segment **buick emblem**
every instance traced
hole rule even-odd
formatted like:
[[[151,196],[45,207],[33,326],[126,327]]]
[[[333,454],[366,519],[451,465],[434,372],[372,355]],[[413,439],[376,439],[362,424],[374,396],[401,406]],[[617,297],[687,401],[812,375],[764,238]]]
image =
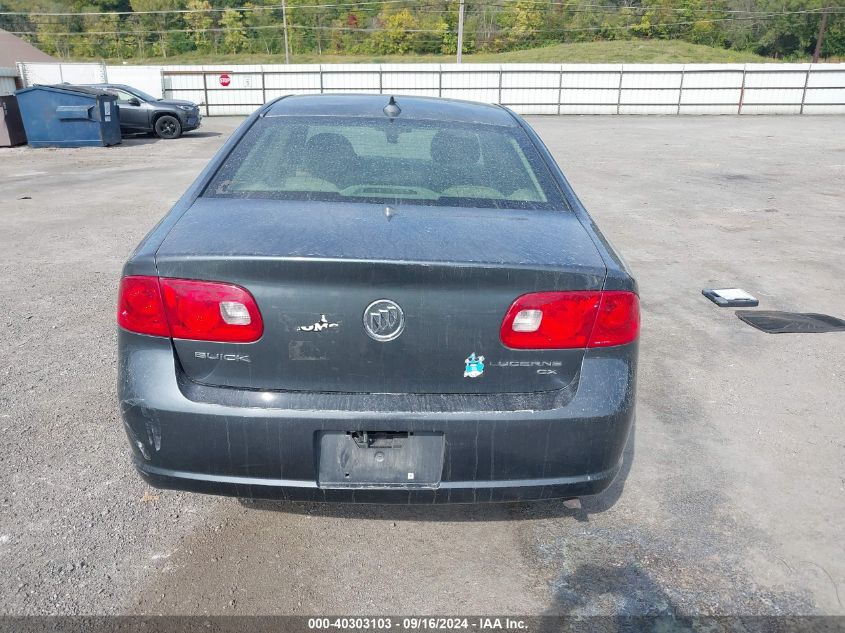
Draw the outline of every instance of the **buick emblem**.
[[[368,306],[364,312],[363,318],[364,328],[366,332],[372,339],[383,342],[395,339],[402,333],[404,326],[404,314],[398,304],[390,300],[383,299],[375,301]]]

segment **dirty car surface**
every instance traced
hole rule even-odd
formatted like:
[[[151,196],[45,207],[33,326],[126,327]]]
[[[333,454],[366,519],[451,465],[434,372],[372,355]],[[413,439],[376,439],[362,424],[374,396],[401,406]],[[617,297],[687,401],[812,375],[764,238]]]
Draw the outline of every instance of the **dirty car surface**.
[[[502,107],[428,98],[318,95],[283,98],[267,104],[243,123],[177,204],[138,247],[124,267],[119,300],[119,398],[138,472],[154,486],[230,495],[297,500],[397,502],[479,502],[580,496],[602,492],[616,476],[633,418],[639,315],[636,285],[627,268],[599,232],[538,137],[520,117]]]

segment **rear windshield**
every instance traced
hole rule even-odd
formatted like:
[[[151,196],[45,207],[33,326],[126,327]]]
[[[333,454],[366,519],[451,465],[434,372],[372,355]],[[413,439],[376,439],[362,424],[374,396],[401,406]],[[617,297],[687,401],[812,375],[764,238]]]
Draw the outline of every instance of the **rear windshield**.
[[[379,119],[344,117],[284,117],[259,118],[225,160],[203,195],[211,197],[392,203],[404,202],[441,206],[547,209],[560,208],[560,198],[548,169],[522,128],[421,120]]]

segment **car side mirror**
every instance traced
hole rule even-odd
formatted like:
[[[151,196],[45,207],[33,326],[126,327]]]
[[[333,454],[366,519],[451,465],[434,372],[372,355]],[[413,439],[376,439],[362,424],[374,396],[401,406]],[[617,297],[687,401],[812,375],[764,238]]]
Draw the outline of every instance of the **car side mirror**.
[[[135,106],[140,106],[141,104],[140,100],[137,98],[133,97],[129,99],[127,103],[130,105]]]

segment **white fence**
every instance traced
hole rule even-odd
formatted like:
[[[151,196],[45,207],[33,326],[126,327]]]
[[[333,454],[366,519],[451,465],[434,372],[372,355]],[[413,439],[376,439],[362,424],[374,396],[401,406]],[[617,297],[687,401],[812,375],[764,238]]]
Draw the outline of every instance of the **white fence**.
[[[26,87],[37,84],[83,83],[98,83],[106,81],[106,66],[102,64],[86,63],[18,63],[19,75]]]
[[[26,83],[89,82],[106,81],[131,84],[154,95],[203,103],[206,116],[248,114],[267,101],[283,95],[348,92],[443,97],[504,104],[523,114],[816,114],[845,113],[845,64],[425,64],[238,65],[188,66],[105,66],[98,64],[21,64],[21,73]]]

